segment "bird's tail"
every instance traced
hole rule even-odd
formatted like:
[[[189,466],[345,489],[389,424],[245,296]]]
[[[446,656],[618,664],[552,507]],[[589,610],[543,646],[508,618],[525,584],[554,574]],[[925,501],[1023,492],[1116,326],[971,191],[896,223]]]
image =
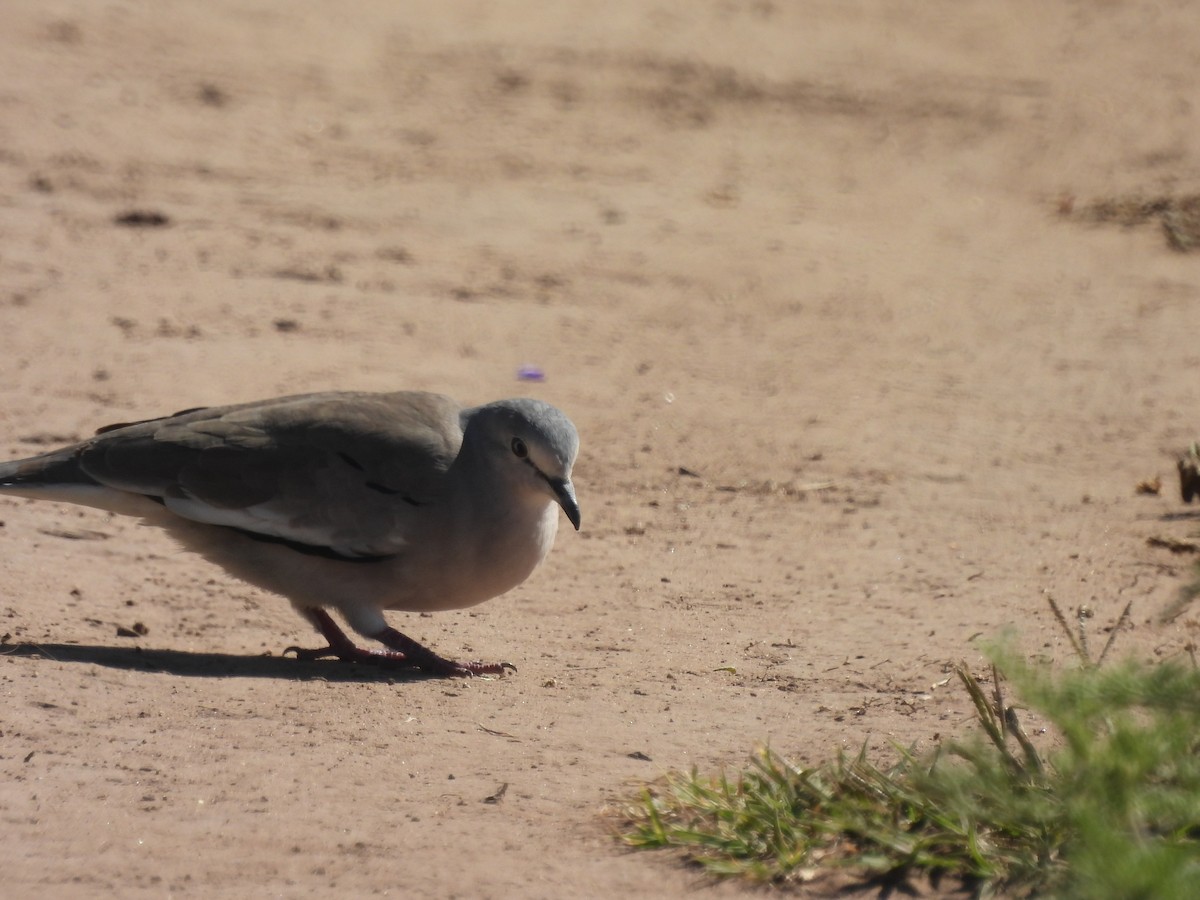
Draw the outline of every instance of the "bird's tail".
[[[149,520],[161,516],[165,508],[155,498],[109,486],[88,474],[81,461],[89,446],[86,442],[43,454],[0,464],[0,497],[24,497],[31,500],[52,500],[58,503],[71,503]]]
[[[94,487],[99,484],[85,472],[79,464],[79,446],[71,446],[29,458],[0,463],[0,492],[28,496],[40,496],[48,489],[85,486]]]
[[[0,463],[0,496],[19,497],[76,504],[124,514],[140,516],[156,515],[161,506],[141,496],[109,487],[90,476],[80,462],[85,445],[75,445],[25,459]]]

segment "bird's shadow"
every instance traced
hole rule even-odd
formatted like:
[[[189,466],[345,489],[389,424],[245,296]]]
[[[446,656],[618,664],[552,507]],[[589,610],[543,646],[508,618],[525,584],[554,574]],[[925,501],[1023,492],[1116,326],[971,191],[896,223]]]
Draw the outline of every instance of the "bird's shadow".
[[[254,656],[218,653],[200,653],[172,650],[75,644],[17,642],[0,644],[0,655],[16,657],[41,658],[58,662],[94,664],[110,668],[196,677],[270,678],[297,681],[312,680],[371,683],[422,681],[435,677],[416,669],[375,667],[332,660],[305,660],[280,656]]]

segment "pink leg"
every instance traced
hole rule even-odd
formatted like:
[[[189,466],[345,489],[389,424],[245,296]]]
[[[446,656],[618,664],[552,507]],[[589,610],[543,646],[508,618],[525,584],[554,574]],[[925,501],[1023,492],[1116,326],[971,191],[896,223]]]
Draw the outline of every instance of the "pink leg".
[[[328,642],[328,646],[320,649],[286,648],[284,653],[295,653],[298,659],[310,660],[333,657],[345,662],[354,662],[389,668],[416,668],[432,675],[465,677],[488,674],[504,674],[506,669],[517,670],[510,663],[488,664],[478,662],[458,663],[445,659],[390,626],[373,637],[389,648],[388,650],[369,650],[356,646],[323,609],[306,609],[306,615]]]

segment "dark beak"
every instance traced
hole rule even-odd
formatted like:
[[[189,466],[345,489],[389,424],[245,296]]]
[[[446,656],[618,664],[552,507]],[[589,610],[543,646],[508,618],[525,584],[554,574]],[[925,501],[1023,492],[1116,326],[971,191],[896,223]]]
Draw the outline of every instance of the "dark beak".
[[[580,530],[581,514],[573,486],[569,480],[563,479],[547,479],[555,494],[558,502],[576,530]]]

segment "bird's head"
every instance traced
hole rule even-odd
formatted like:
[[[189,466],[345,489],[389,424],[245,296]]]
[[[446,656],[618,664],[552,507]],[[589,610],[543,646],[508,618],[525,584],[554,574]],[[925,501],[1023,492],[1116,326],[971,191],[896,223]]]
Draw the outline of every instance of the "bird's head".
[[[509,399],[463,411],[464,443],[475,442],[500,474],[531,491],[546,494],[563,509],[576,530],[580,529],[581,516],[571,476],[579,445],[578,435],[572,422],[556,407],[536,399]]]

